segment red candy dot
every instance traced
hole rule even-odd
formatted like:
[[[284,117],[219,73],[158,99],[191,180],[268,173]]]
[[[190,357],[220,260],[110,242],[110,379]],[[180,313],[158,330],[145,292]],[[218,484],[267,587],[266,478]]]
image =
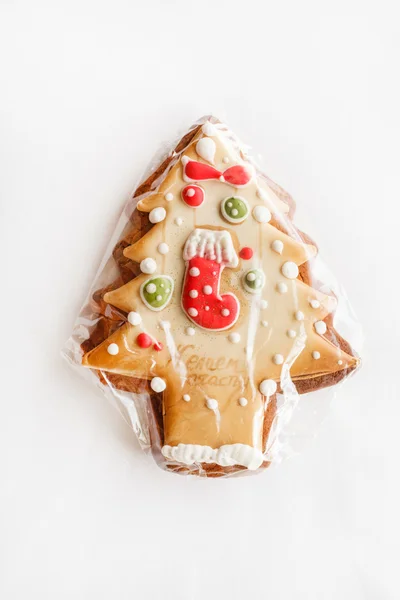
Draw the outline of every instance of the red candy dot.
[[[188,185],[183,189],[181,193],[183,201],[190,207],[198,207],[203,203],[204,199],[204,190],[200,186],[194,185]]]
[[[251,248],[247,247],[243,247],[240,251],[239,254],[240,258],[241,258],[244,260],[250,260],[253,256],[253,251]]]
[[[162,343],[157,341],[153,346],[154,350],[159,351],[161,351],[163,349],[163,345]]]
[[[137,337],[136,341],[139,347],[143,348],[147,348],[151,346],[152,345],[152,341],[151,337],[147,334],[146,333],[142,333],[137,336]]]

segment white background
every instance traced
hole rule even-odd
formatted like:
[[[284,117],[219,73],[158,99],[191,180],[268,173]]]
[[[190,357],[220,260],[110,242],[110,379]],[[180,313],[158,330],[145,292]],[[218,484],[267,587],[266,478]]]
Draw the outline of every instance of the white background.
[[[66,0],[59,2],[2,0],[0,17],[1,199],[0,243],[1,276],[0,545],[0,597],[4,600],[69,599],[211,600],[386,600],[399,598],[399,440],[398,343],[400,332],[399,301],[399,22],[395,2],[200,1]],[[292,193],[298,203],[298,219],[318,241],[322,254],[344,285],[365,331],[364,368],[341,389],[326,420],[301,454],[258,477],[202,482],[164,473],[140,451],[131,431],[112,406],[62,361],[59,352],[72,327],[124,203],[155,150],[201,116],[212,111],[263,155],[268,174]]]

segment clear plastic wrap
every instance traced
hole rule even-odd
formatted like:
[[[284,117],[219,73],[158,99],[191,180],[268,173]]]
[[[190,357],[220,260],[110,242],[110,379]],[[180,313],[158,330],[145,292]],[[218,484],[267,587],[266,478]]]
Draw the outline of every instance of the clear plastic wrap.
[[[155,158],[139,186],[128,201],[63,354],[80,372],[94,381],[115,402],[132,426],[144,450],[150,450],[160,467],[179,473],[218,477],[259,471],[271,464],[278,462],[299,445],[298,441],[314,431],[316,423],[326,411],[336,386],[360,366],[357,350],[361,332],[342,289],[318,255],[316,243],[292,224],[295,206],[291,197],[261,172],[248,155],[248,150],[226,126],[211,116],[198,121],[172,149]]]

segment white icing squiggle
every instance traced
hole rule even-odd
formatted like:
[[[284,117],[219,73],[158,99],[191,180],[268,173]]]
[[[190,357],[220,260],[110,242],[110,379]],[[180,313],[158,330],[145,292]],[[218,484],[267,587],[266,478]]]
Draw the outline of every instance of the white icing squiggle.
[[[215,463],[223,467],[236,465],[240,465],[252,470],[258,469],[264,461],[264,457],[261,451],[248,445],[237,443],[236,444],[224,445],[217,449],[214,449],[209,446],[190,444],[179,444],[176,446],[165,445],[162,449],[162,454],[169,460],[173,460],[177,462],[189,465],[196,463]]]
[[[195,229],[190,235],[187,240],[184,248],[183,255],[184,260],[188,261],[196,256],[203,257],[210,260],[214,260],[219,263],[223,262],[227,267],[236,267],[238,263],[238,258],[235,251],[230,233],[226,230],[218,231],[203,229]]]

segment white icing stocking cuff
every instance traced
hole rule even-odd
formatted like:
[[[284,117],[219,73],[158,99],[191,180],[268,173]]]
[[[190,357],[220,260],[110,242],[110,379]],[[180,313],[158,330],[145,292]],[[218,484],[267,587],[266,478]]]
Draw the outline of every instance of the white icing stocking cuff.
[[[224,467],[236,465],[240,465],[246,467],[250,470],[256,470],[263,464],[264,457],[261,451],[251,446],[238,443],[234,444],[224,445],[217,449],[214,449],[208,446],[189,444],[179,444],[176,446],[171,446],[167,445],[162,448],[162,453],[166,459],[189,465],[196,463],[215,463]]]
[[[195,257],[205,258],[209,260],[214,260],[219,263],[223,263],[228,267],[236,267],[238,264],[238,257],[235,251],[230,233],[226,230],[218,231],[203,229],[195,229],[190,235],[187,240],[184,248],[183,255],[184,260],[187,261]]]

